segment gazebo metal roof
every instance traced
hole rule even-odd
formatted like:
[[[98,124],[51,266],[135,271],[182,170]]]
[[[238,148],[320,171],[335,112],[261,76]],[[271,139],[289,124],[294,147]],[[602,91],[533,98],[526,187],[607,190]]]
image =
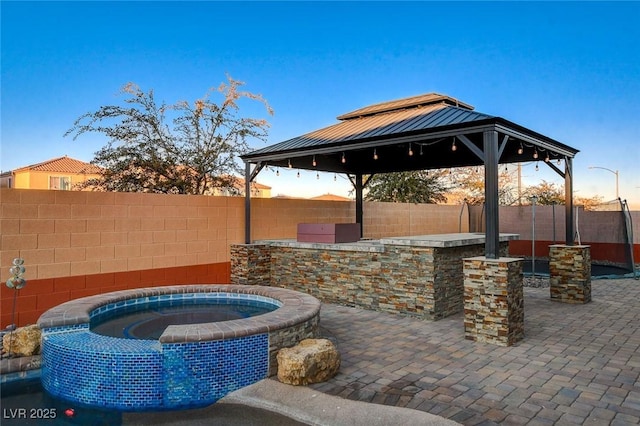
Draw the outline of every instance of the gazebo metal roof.
[[[487,241],[495,239],[496,246],[486,250],[489,257],[497,257],[497,164],[542,161],[565,178],[567,205],[572,207],[571,182],[571,163],[578,150],[500,117],[477,112],[472,106],[445,95],[431,93],[372,105],[338,116],[339,123],[240,156],[247,166],[247,185],[266,166],[344,173],[350,176],[356,190],[356,221],[362,223],[362,190],[366,185],[362,177],[379,173],[485,165],[485,200],[487,208]],[[572,220],[567,220],[567,245],[573,238]],[[564,160],[565,172],[553,165],[555,160]],[[250,221],[250,198],[247,202],[247,226]],[[250,242],[250,231],[247,227],[246,243]],[[573,214],[568,207],[567,215]],[[496,218],[488,218],[490,213]]]

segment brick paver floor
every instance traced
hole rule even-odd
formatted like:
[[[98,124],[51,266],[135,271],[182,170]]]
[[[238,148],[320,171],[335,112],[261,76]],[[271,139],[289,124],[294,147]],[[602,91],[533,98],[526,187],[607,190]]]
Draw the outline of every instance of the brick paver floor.
[[[592,281],[592,302],[584,305],[573,305],[550,301],[548,288],[525,288],[525,339],[512,347],[502,347],[465,340],[462,313],[434,323],[396,315],[326,304],[321,309],[321,326],[324,334],[336,342],[343,358],[340,373],[328,382],[312,385],[316,390],[350,399],[423,410],[468,425],[568,425],[572,424],[625,425],[640,424],[640,281],[629,279]]]

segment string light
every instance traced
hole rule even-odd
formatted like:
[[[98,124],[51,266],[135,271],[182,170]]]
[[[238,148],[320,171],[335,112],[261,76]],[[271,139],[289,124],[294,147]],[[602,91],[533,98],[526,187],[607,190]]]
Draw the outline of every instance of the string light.
[[[298,170],[297,174],[297,178],[300,178],[300,173]]]
[[[341,159],[341,163],[344,164],[346,163],[346,160],[344,152],[343,151]]]
[[[378,160],[377,150],[374,148],[373,158],[374,160]]]
[[[547,162],[551,161],[550,160],[549,154],[547,152],[547,154],[544,161]]]
[[[559,157],[557,160],[557,164],[560,165],[561,164],[561,160]]]
[[[276,176],[279,176],[280,174],[279,169],[276,169]]]
[[[408,155],[410,156],[413,156],[412,144],[410,142],[409,147]]]
[[[317,163],[316,162],[315,154],[313,157],[312,163],[313,167],[316,167]]]
[[[522,143],[520,143],[520,147],[518,149],[517,153],[520,155],[522,155],[524,151]]]
[[[453,142],[451,147],[451,151],[455,152],[457,149],[456,143],[456,139],[454,135],[453,140]]]
[[[316,174],[316,177],[319,181],[320,177],[318,171]]]
[[[537,148],[534,148],[534,151],[533,158],[536,159],[538,158],[538,153]]]
[[[423,145],[420,145],[420,151],[419,153],[422,157],[423,153]]]
[[[535,171],[538,171],[539,169],[538,162],[536,162]]]
[[[290,168],[291,170],[292,166],[290,159],[288,159],[288,168]]]
[[[337,181],[337,174],[334,173],[334,182]]]

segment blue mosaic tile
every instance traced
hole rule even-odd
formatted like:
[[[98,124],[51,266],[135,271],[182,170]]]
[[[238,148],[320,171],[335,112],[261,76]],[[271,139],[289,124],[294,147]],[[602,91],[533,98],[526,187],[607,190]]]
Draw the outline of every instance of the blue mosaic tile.
[[[89,330],[90,323],[82,323],[76,324],[66,326],[45,328],[42,331],[43,334],[47,334],[62,333],[79,331],[84,330]]]
[[[172,344],[163,345],[164,363],[164,368],[166,376],[165,405],[184,408],[191,407],[206,406],[218,400],[230,392],[258,381],[268,376],[268,334],[261,334],[242,338],[218,341]]]
[[[161,345],[158,341],[122,339],[99,335],[83,329],[70,330],[65,333],[43,334],[42,364],[41,375],[43,387],[52,395],[84,404],[129,411],[202,407],[213,403],[228,393],[268,377],[268,334],[254,335],[236,339]]]

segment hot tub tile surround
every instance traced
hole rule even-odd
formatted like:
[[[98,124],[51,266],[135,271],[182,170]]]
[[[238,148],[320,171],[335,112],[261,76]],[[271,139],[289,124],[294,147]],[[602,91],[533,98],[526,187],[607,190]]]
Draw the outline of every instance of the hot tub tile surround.
[[[42,379],[44,388],[54,395],[89,405],[98,405],[123,410],[170,409],[206,406],[234,390],[275,374],[277,370],[276,353],[281,348],[295,345],[300,339],[317,336],[320,302],[311,296],[283,289],[247,286],[221,285],[194,285],[161,287],[115,292],[68,302],[50,310],[41,316],[38,324],[43,330],[43,352]],[[123,339],[97,335],[89,330],[89,322],[92,314],[123,305],[134,299],[145,300],[185,296],[190,297],[215,298],[226,295],[232,298],[243,298],[274,301],[281,306],[270,313],[245,319],[213,323],[169,326],[158,341]]]

